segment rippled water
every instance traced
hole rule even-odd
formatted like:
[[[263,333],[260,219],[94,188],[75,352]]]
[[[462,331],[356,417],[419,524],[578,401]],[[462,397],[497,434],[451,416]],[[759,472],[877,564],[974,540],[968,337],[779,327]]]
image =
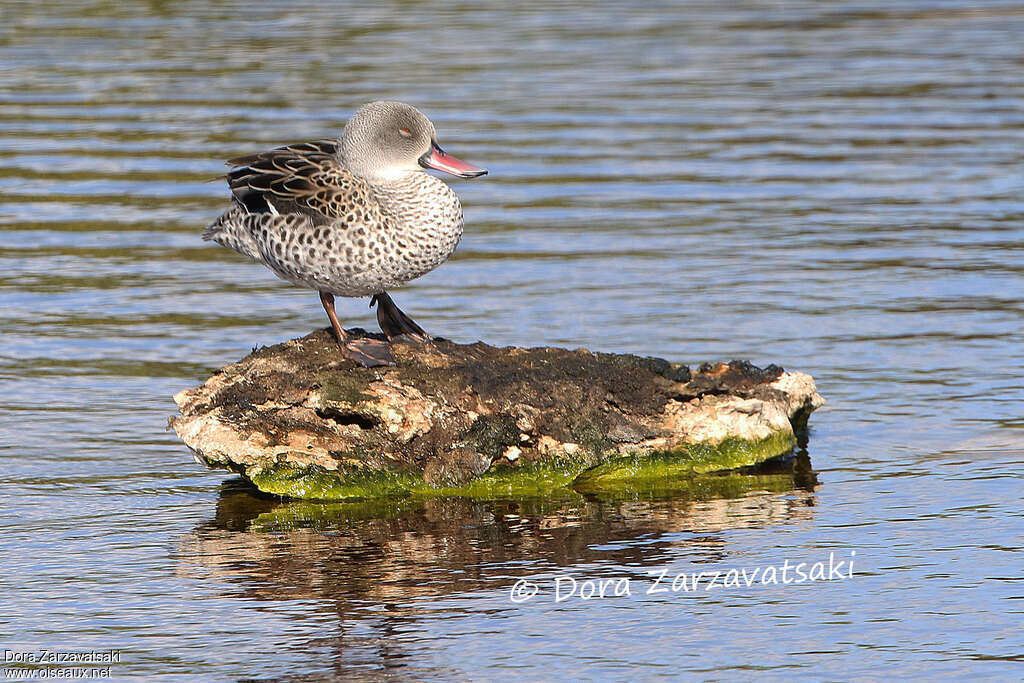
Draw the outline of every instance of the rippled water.
[[[1024,9],[1003,2],[673,3],[392,3],[370,6],[253,2],[6,2],[0,10],[0,444],[3,456],[0,520],[0,644],[4,649],[122,650],[117,678],[322,680],[326,678],[489,679],[933,675],[1019,677],[1024,656],[1022,561],[1024,191]],[[525,345],[555,344],[658,355],[689,363],[738,357],[811,372],[830,405],[815,414],[800,476],[773,474],[693,495],[384,505],[285,503],[258,499],[220,473],[203,472],[165,426],[173,395],[256,346],[298,336],[326,323],[317,299],[198,236],[225,201],[221,159],[283,143],[333,135],[356,105],[380,97],[410,101],[432,116],[448,151],[492,170],[487,178],[456,185],[466,207],[467,233],[453,261],[395,295],[427,330],[458,340]],[[856,560],[853,579],[646,595],[651,575],[819,562],[830,554]],[[554,602],[554,581],[630,579],[633,595]],[[374,324],[364,301],[338,306],[346,324]],[[513,603],[509,589],[522,578],[541,587],[532,601]]]

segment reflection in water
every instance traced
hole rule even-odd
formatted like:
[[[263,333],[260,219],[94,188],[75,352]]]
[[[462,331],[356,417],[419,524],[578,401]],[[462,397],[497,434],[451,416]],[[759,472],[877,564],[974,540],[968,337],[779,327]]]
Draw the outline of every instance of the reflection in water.
[[[699,553],[705,561],[721,560],[724,541],[716,532],[741,528],[765,527],[809,520],[813,513],[815,480],[805,453],[795,458],[776,461],[746,472],[702,477],[683,488],[663,490],[659,496],[646,493],[585,495],[568,492],[548,498],[487,501],[456,498],[346,502],[283,501],[260,494],[238,479],[224,483],[213,519],[197,528],[180,547],[183,566],[198,564],[213,571],[211,575],[245,584],[247,598],[318,598],[332,601],[341,615],[364,603],[404,602],[416,597],[504,587],[510,579],[548,569],[600,561],[639,567],[664,565],[679,546]]]
[[[591,564],[628,567],[639,577],[648,568],[665,566],[682,553],[693,563],[722,561],[726,554],[725,531],[810,521],[814,508],[816,480],[805,450],[795,457],[772,461],[743,472],[702,477],[675,488],[652,492],[586,495],[565,491],[559,496],[535,499],[480,501],[461,498],[343,502],[284,501],[258,492],[239,479],[223,483],[213,518],[197,527],[178,547],[179,573],[241,585],[242,591],[231,595],[272,605],[283,601],[314,600],[338,628],[323,628],[310,645],[329,650],[333,675],[351,677],[365,664],[376,670],[398,667],[407,675],[406,660],[414,656],[397,636],[433,614],[434,598],[485,591],[505,593],[516,579],[551,570]],[[441,671],[416,669],[416,675],[444,675]]]

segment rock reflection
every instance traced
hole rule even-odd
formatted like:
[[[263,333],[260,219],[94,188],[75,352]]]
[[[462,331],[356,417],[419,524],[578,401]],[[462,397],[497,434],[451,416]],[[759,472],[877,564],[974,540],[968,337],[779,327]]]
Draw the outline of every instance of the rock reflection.
[[[213,519],[197,528],[181,545],[182,570],[205,568],[204,574],[244,584],[248,596],[259,599],[329,599],[344,613],[364,604],[399,603],[410,599],[502,587],[515,577],[595,561],[634,566],[663,565],[681,545],[700,552],[706,561],[719,560],[725,543],[716,532],[805,521],[812,516],[816,481],[805,453],[743,472],[703,477],[669,488],[589,497],[569,491],[543,499],[480,501],[462,498],[345,502],[282,501],[261,496],[239,481],[224,483]]]
[[[502,591],[501,605],[516,609],[504,594],[519,577],[597,561],[635,568],[658,567],[683,551],[695,562],[721,561],[728,552],[725,530],[807,522],[813,514],[816,480],[803,446],[799,456],[720,476],[707,476],[663,489],[594,496],[565,491],[544,499],[480,501],[462,498],[338,503],[282,500],[263,496],[238,479],[223,484],[214,517],[187,536],[178,548],[179,572],[241,586],[227,595],[265,602],[270,609],[309,609],[309,600],[337,626],[310,640],[307,645],[334,653],[323,663],[337,679],[350,680],[387,669],[408,677],[451,677],[452,673],[425,668],[402,635],[416,630],[418,622],[442,608],[433,598],[488,596],[487,591]]]

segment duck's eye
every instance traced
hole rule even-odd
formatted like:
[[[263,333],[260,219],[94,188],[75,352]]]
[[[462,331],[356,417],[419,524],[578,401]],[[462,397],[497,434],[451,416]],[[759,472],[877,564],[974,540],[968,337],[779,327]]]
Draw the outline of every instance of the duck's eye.
[[[412,136],[411,131],[405,128],[400,128],[398,131],[401,136],[406,138],[410,138]]]

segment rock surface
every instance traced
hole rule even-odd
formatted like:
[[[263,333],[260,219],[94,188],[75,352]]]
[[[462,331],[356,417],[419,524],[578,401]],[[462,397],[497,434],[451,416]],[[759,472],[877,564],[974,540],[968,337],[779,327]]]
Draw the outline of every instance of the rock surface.
[[[319,330],[305,337],[262,349],[216,372],[205,384],[174,396],[182,416],[171,418],[170,425],[205,466],[237,471],[264,491],[297,497],[343,499],[393,494],[461,494],[481,496],[537,492],[568,486],[581,490],[613,487],[629,481],[723,470],[753,464],[791,451],[811,411],[823,404],[809,375],[770,366],[762,370],[742,361],[701,366],[697,371],[661,359],[555,348],[496,348],[483,343],[463,345],[441,340],[425,345],[397,343],[392,346],[398,367],[364,369],[341,357],[328,330]]]

